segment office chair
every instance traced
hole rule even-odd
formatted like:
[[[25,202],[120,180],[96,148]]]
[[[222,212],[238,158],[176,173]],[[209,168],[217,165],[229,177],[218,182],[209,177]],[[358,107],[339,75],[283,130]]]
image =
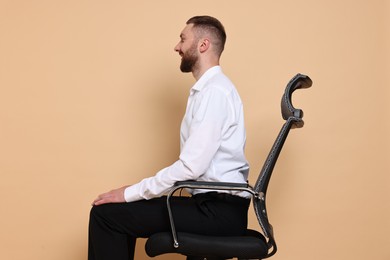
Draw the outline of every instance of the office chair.
[[[309,88],[312,84],[311,80],[307,75],[298,74],[291,79],[287,85],[281,101],[281,108],[282,116],[285,121],[271,149],[254,186],[253,187],[248,184],[234,183],[209,182],[187,181],[178,181],[167,195],[167,204],[171,227],[171,232],[163,232],[154,234],[149,237],[145,245],[145,249],[147,254],[152,257],[166,253],[178,253],[187,256],[187,260],[217,260],[235,258],[242,259],[262,259],[267,258],[275,254],[277,249],[272,226],[269,222],[266,207],[266,195],[267,189],[274,167],[287,137],[289,133],[290,129],[303,127],[304,123],[303,119],[303,110],[294,108],[291,100],[293,92],[298,89]],[[254,208],[262,233],[255,230],[248,229],[245,235],[239,236],[210,236],[181,232],[176,230],[174,221],[174,217],[171,210],[170,199],[175,192],[184,188],[197,189],[226,190],[245,191],[251,194]]]

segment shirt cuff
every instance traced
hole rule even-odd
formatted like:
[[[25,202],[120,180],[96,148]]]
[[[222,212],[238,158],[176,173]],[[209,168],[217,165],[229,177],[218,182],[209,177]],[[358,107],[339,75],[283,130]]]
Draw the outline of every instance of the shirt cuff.
[[[124,197],[126,202],[131,202],[140,200],[144,199],[140,196],[139,195],[138,188],[138,184],[134,184],[134,185],[127,187],[124,192]]]

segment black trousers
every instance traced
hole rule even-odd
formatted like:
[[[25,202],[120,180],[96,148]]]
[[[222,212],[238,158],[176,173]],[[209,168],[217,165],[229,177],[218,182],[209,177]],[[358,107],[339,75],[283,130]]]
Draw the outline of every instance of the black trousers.
[[[128,203],[106,204],[98,206],[93,206],[90,213],[88,260],[129,260],[134,259],[135,242],[137,237],[146,238],[157,232],[170,231],[170,227],[168,214],[165,197],[148,200],[144,200]],[[191,197],[171,197],[171,206],[177,231],[187,232],[210,235],[240,235],[245,232],[247,225],[247,213],[250,200],[243,198],[226,194],[214,192],[195,195]]]

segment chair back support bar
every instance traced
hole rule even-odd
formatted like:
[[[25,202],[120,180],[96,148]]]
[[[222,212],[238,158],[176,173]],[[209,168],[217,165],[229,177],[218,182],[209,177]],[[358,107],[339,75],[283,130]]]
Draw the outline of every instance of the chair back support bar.
[[[268,257],[276,253],[277,247],[274,237],[272,225],[269,223],[266,208],[266,195],[270,179],[274,168],[289,132],[293,128],[300,128],[304,126],[303,115],[303,111],[300,109],[296,109],[292,104],[292,93],[298,89],[311,87],[312,83],[311,79],[307,76],[302,74],[298,74],[290,80],[286,87],[284,95],[282,96],[281,105],[282,117],[286,121],[282,127],[270,151],[254,186],[254,192],[260,195],[253,199],[253,205],[259,223],[265,236],[269,239],[268,246],[271,250]]]

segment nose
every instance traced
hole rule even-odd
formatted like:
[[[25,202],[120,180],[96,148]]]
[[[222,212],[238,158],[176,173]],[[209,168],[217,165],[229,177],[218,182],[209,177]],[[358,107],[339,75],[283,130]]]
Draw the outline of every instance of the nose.
[[[180,45],[179,47],[180,43],[178,43],[174,48],[175,53],[176,52],[180,52]]]

